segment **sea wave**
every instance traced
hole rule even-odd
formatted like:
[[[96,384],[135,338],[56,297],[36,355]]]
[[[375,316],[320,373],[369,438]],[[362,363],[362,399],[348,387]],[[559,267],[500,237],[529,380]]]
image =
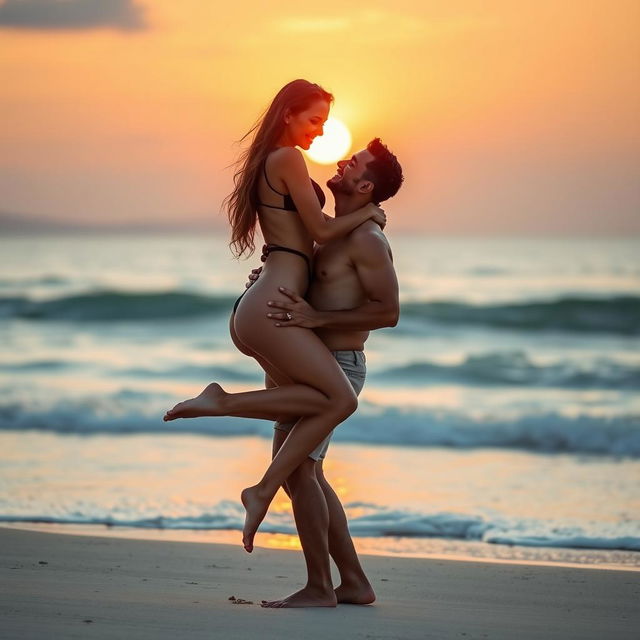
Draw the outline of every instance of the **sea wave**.
[[[409,410],[392,407],[382,407],[363,401],[358,411],[335,430],[334,441],[403,446],[433,446],[457,448],[508,448],[536,452],[604,455],[640,458],[640,416],[565,415],[555,412],[534,412],[514,417],[490,416],[479,417],[472,414],[426,408]],[[253,435],[271,439],[273,432],[271,422],[234,418],[203,418],[163,422],[161,418],[165,410],[173,405],[175,400],[159,394],[130,390],[99,396],[46,401],[30,398],[0,402],[0,430],[35,430],[81,434],[104,433],[196,433],[224,436]],[[13,395],[8,393],[3,396],[9,398]]]
[[[211,296],[177,291],[157,292],[139,292],[99,291],[40,301],[32,300],[26,297],[0,297],[0,317],[45,321],[50,320],[77,321],[138,321],[183,318],[204,315],[227,314],[231,311],[235,298],[227,296]]]
[[[113,370],[112,374],[118,376],[131,376],[141,379],[154,379],[154,378],[175,380],[188,379],[201,381],[212,380],[223,382],[255,382],[264,383],[264,373],[255,367],[250,370],[225,366],[189,364],[163,369],[154,369],[141,367]]]
[[[185,364],[166,368],[130,367],[111,368],[101,365],[101,374],[121,378],[133,377],[139,380],[156,379],[179,380],[195,380],[202,381],[212,379],[224,382],[255,382],[262,383],[264,379],[264,373],[256,367],[248,368],[207,364]],[[96,362],[58,359],[49,360],[33,360],[0,362],[0,372],[12,374],[29,373],[53,373],[96,366]]]
[[[488,386],[571,389],[603,389],[630,390],[640,389],[640,366],[634,366],[609,358],[601,358],[591,361],[566,359],[547,364],[534,364],[524,351],[500,351],[468,356],[458,364],[443,364],[421,359],[405,365],[372,372],[369,376],[371,383],[387,386],[414,386],[446,384],[457,384],[467,386]],[[103,374],[115,377],[133,377],[140,380],[155,379],[178,380],[215,380],[223,382],[262,382],[263,374],[255,367],[248,368],[243,361],[223,366],[212,364],[189,363],[166,367],[138,366],[129,368],[102,366]],[[55,360],[22,360],[0,363],[0,372],[13,373],[46,373],[95,366],[96,362],[87,362],[59,359]]]
[[[544,301],[532,301],[520,303],[479,305],[464,303],[440,301],[405,302],[401,309],[401,318],[424,324],[471,325],[527,331],[556,331],[609,333],[632,335],[640,334],[640,297],[630,296],[605,298],[570,297]],[[46,300],[35,300],[22,296],[0,296],[0,317],[19,318],[42,321],[142,321],[193,317],[203,315],[229,314],[234,301],[234,296],[214,296],[182,291],[150,292],[96,291]]]
[[[51,372],[60,371],[73,368],[76,364],[70,361],[60,360],[29,360],[31,361],[11,362],[4,362],[0,363],[0,371],[9,373],[32,372]]]
[[[58,286],[70,284],[70,279],[65,276],[53,274],[44,274],[36,277],[28,277],[0,278],[0,288],[21,288],[35,286]]]
[[[588,528],[582,523],[544,521],[446,512],[423,513],[408,509],[387,507],[374,504],[353,502],[345,504],[351,534],[357,537],[400,537],[457,539],[498,544],[540,547],[581,548],[640,551],[640,521],[629,521],[617,524],[589,523]],[[0,522],[19,522],[69,524],[98,524],[113,527],[132,527],[146,529],[231,530],[241,531],[244,524],[244,509],[240,503],[224,500],[201,513],[175,514],[123,513],[117,510],[111,512],[95,507],[88,511],[81,504],[67,509],[56,508],[57,514],[37,513],[0,514]],[[296,534],[295,522],[289,512],[270,512],[260,526],[260,531],[269,533]]]
[[[428,361],[417,361],[398,367],[394,367],[371,374],[369,379],[391,384],[396,383],[404,385],[451,383],[484,386],[516,386],[582,389],[586,388],[601,389],[640,389],[640,367],[624,364],[608,358],[601,358],[592,362],[566,360],[548,364],[538,365],[532,362],[524,351],[517,350],[470,355],[461,363],[452,365],[441,364]]]
[[[529,331],[557,330],[575,332],[600,332],[633,335],[640,333],[640,297],[631,296],[604,298],[569,297],[546,301],[533,301],[520,303],[477,305],[452,302],[417,302],[405,303],[402,307],[402,317],[452,325],[475,325]]]

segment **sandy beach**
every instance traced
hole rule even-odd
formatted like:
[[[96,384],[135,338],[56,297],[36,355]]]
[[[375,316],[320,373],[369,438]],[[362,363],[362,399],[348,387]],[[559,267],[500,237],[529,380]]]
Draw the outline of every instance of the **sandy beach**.
[[[367,556],[363,560],[379,599],[373,606],[340,605],[335,609],[265,610],[258,605],[261,599],[285,595],[301,586],[305,571],[300,553],[259,548],[250,556],[239,546],[125,539],[111,537],[57,534],[0,527],[2,636],[5,640],[36,638],[217,638],[232,639],[263,638],[369,638],[374,639],[523,638],[629,639],[636,637],[640,622],[640,572],[632,571],[446,560]],[[232,597],[251,602],[236,605]]]

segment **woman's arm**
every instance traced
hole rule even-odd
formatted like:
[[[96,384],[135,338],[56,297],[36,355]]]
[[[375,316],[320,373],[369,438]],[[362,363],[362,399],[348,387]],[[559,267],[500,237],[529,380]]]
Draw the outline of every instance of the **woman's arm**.
[[[323,244],[335,238],[344,236],[370,218],[384,226],[386,219],[381,209],[375,205],[370,204],[350,214],[334,218],[325,215],[320,208],[317,196],[311,184],[307,168],[301,153],[296,148],[282,148],[278,155],[278,170],[296,206],[298,212],[307,230],[315,242]]]

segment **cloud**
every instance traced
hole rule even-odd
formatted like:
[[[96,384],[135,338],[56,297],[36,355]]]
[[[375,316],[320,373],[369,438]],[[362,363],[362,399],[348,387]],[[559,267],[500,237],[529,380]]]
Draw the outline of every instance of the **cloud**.
[[[351,41],[386,42],[420,38],[427,38],[431,40],[457,38],[464,34],[496,27],[497,23],[491,16],[479,16],[467,13],[433,16],[375,9],[355,9],[349,14],[343,14],[339,17],[322,16],[288,16],[274,20],[276,29],[284,32],[303,35],[326,34],[333,32],[343,32]]]
[[[80,30],[102,28],[112,28],[124,30],[137,30],[145,27],[144,12],[135,0],[6,0],[0,7],[0,28],[51,30]]]

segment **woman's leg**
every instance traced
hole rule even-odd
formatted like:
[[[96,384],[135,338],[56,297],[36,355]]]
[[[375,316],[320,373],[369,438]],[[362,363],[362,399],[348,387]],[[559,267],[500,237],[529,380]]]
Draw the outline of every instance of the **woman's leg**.
[[[305,410],[262,478],[258,484],[243,491],[241,497],[247,512],[243,534],[245,549],[250,552],[253,547],[253,537],[277,490],[331,430],[349,416],[357,408],[357,398],[349,382],[332,355],[312,330],[295,327],[284,329],[276,328],[270,323],[253,323],[251,313],[238,313],[235,320],[235,329],[240,340],[296,384],[272,390],[280,393],[279,399],[287,398],[298,408],[308,392],[301,387],[307,386],[315,389],[326,399],[311,407],[313,413],[309,416],[309,405],[303,406]],[[235,400],[247,402],[242,409],[257,408],[259,395],[267,392],[253,392]]]
[[[291,379],[281,373],[266,360],[239,339],[234,326],[234,313],[230,321],[230,334],[235,346],[243,354],[256,359],[266,373],[277,383],[265,390],[232,394],[228,393],[217,383],[211,383],[197,396],[177,404],[164,415],[164,422],[182,418],[190,418],[210,416],[227,416],[271,420],[296,418],[303,415],[314,415],[324,411],[329,401],[327,397],[316,389],[305,385],[295,385]]]
[[[327,434],[357,408],[357,399],[348,380],[327,348],[312,331],[300,328],[279,329],[265,317],[266,301],[273,296],[271,287],[266,295],[258,295],[258,287],[254,286],[256,290],[245,296],[232,322],[232,338],[242,352],[261,359],[264,367],[284,376],[294,384],[260,391],[240,394],[225,394],[217,384],[208,386],[215,396],[229,400],[229,405],[215,415],[234,415],[274,419],[285,414],[302,416],[258,484],[243,491],[241,497],[247,512],[243,534],[245,549],[250,552],[253,547],[253,536],[278,488]]]
[[[277,286],[282,284],[286,274],[278,268],[270,274],[266,269],[258,282],[252,286],[242,300],[231,320],[230,333],[235,345],[241,352],[251,354],[268,373],[274,372],[277,388],[241,394],[230,394],[227,410],[234,415],[242,415],[245,411],[258,412],[264,411],[270,419],[286,410],[286,415],[308,417],[350,415],[357,407],[357,398],[348,380],[327,348],[311,330],[295,327],[283,329],[274,326],[274,322],[265,315],[270,309],[267,304],[268,300],[283,296],[278,291]],[[283,384],[276,377],[285,378],[290,384]],[[312,449],[315,445],[301,456],[300,463]],[[327,435],[322,433],[318,443]]]
[[[243,418],[254,418],[274,421],[281,416],[293,417],[316,415],[330,409],[331,399],[312,387],[304,384],[293,384],[254,391],[235,393],[228,393],[217,383],[211,383],[195,398],[179,403],[165,414],[164,420],[169,421],[179,418],[189,418],[209,416],[229,416]]]

